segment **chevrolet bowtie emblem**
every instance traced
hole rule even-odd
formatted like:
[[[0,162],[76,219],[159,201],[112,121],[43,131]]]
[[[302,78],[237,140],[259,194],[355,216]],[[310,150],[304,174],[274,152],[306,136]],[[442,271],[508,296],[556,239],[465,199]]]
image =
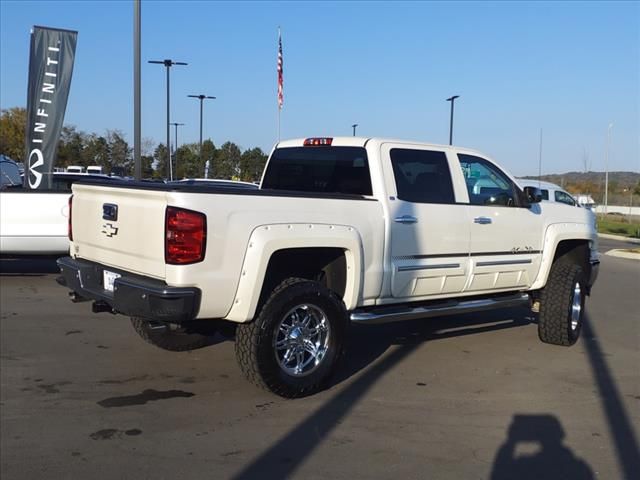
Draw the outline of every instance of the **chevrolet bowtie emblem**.
[[[108,237],[112,237],[118,234],[118,227],[114,227],[111,223],[107,223],[103,225],[103,228],[102,233],[103,233]]]

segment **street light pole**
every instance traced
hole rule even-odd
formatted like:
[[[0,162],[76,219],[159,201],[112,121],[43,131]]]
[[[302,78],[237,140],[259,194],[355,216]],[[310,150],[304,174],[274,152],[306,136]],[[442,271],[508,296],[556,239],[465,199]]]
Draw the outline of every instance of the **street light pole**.
[[[353,135],[355,138],[356,134],[356,128],[358,125],[359,124],[354,124],[352,125],[353,131]]]
[[[141,180],[141,85],[141,74],[140,70],[141,58],[141,0],[134,0],[134,79],[134,176],[137,181]]]
[[[166,106],[166,130],[167,154],[169,166],[169,176],[170,180],[173,180],[173,171],[171,158],[170,139],[170,67],[174,65],[189,65],[184,62],[176,62],[170,59],[165,59],[161,61],[148,61],[148,63],[165,65],[166,69],[166,99],[167,97]]]
[[[459,98],[459,95],[455,95],[445,100],[451,102],[450,120],[449,145],[452,145],[453,122],[454,110],[454,105],[455,99]]]
[[[206,99],[216,99],[216,96],[209,96],[202,94],[197,95],[188,95],[188,97],[193,98],[197,98],[200,102],[200,132],[199,147],[200,161],[202,162],[203,159],[202,156],[203,120],[203,101]]]
[[[176,171],[176,177],[177,175],[177,151],[178,147],[177,134],[178,126],[182,126],[186,125],[184,123],[180,123],[172,122],[171,125],[175,126],[174,146],[174,155]]]
[[[605,193],[604,202],[605,204],[604,213],[607,214],[608,206],[608,166],[609,156],[610,144],[611,130],[613,126],[613,123],[610,123],[608,127],[607,134],[607,144],[605,158]]]

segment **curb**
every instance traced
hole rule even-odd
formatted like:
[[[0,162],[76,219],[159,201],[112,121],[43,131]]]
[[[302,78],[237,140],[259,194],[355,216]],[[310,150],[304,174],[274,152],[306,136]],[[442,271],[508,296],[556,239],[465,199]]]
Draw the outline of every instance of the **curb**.
[[[640,260],[640,253],[627,252],[627,251],[622,250],[618,249],[614,249],[606,252],[605,255],[627,259]]]
[[[630,242],[628,243],[640,244],[640,239],[609,234],[598,233],[598,237],[608,239],[623,241]]]

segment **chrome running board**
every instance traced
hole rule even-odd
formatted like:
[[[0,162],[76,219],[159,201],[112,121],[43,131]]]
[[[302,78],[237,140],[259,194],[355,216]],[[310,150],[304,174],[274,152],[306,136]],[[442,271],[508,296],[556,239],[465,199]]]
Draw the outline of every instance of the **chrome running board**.
[[[500,308],[507,308],[528,305],[529,299],[528,293],[520,293],[478,299],[462,300],[435,301],[430,303],[418,305],[388,306],[383,306],[353,311],[350,315],[350,320],[355,323],[377,324],[415,319],[467,313]]]

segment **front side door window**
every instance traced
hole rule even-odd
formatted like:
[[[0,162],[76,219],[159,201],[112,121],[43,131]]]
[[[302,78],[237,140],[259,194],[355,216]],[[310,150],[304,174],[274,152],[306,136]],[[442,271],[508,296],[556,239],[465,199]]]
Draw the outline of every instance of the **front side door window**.
[[[491,205],[511,207],[518,206],[520,203],[516,187],[512,181],[500,170],[496,166],[481,158],[465,154],[459,154],[458,156],[465,180],[469,197],[469,201],[471,205]]]
[[[574,206],[576,205],[575,201],[572,196],[567,193],[563,191],[555,191],[555,201],[569,205]]]

